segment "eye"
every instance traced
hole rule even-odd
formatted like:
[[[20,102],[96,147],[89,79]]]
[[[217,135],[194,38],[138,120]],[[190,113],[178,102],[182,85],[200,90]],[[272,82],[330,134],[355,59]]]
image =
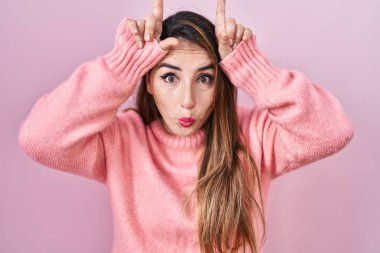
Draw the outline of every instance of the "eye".
[[[200,83],[204,84],[208,84],[213,83],[211,82],[215,79],[214,78],[213,76],[208,74],[203,74],[205,75],[201,75],[198,80],[200,81]]]
[[[174,73],[167,73],[164,75],[160,76],[165,82],[169,83],[173,83],[175,81],[176,77]]]

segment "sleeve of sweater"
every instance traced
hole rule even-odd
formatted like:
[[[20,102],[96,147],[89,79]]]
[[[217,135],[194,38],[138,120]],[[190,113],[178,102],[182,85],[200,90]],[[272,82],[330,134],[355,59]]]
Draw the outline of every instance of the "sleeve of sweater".
[[[144,48],[139,49],[133,36],[126,25],[126,17],[120,23],[116,32],[114,48],[106,54],[98,57],[94,60],[86,62],[78,66],[66,81],[62,83],[49,93],[41,97],[33,107],[19,129],[18,141],[21,148],[33,159],[46,166],[87,177],[98,181],[102,183],[106,183],[106,160],[107,154],[112,153],[117,122],[116,114],[119,106],[124,103],[133,92],[142,76],[165,56],[167,51],[161,49],[156,40],[146,42]]]
[[[338,152],[353,138],[354,132],[353,123],[345,112],[337,99],[328,91],[311,81],[302,73],[296,70],[278,69],[271,65],[267,58],[257,47],[256,36],[252,35],[247,41],[243,41],[235,48],[233,52],[220,62],[220,66],[233,84],[245,92],[254,99],[256,106],[250,109],[248,108],[242,109],[241,118],[242,132],[244,137],[248,142],[254,157],[255,161],[259,161],[261,172],[266,174],[273,178],[300,167]]]

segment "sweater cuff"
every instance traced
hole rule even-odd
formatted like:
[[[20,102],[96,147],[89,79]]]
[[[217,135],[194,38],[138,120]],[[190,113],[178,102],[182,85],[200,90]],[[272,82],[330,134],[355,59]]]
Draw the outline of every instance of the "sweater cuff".
[[[164,57],[168,52],[160,47],[158,43],[155,39],[145,43],[144,47],[140,49],[134,35],[130,32],[126,23],[127,17],[120,22],[116,32],[114,48],[107,54],[101,57],[109,70],[123,79],[126,79],[130,82],[135,83]]]
[[[235,49],[219,63],[221,67],[234,85],[240,88],[253,98],[256,98],[260,91],[267,88],[271,83],[279,74],[280,70],[271,65],[267,58],[257,47],[256,36],[252,35],[247,41],[241,41]]]

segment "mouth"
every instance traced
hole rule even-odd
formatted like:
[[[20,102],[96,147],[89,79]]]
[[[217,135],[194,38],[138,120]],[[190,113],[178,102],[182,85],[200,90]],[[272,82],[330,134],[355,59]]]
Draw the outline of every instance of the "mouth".
[[[181,117],[183,118],[179,118],[178,121],[181,125],[182,127],[186,127],[187,128],[193,125],[195,121],[195,119],[191,117]]]

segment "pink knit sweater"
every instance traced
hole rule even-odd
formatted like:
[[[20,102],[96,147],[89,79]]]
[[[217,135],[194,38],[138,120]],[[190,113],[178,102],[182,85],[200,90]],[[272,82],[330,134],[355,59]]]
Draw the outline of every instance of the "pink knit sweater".
[[[156,40],[147,42],[144,48],[139,49],[132,35],[124,25],[124,18],[117,29],[114,48],[107,54],[79,65],[69,78],[52,91],[39,99],[20,128],[18,139],[21,147],[30,157],[46,166],[90,178],[106,185],[113,211],[114,231],[113,253],[138,252],[171,252],[192,253],[199,252],[196,219],[190,220],[182,213],[181,204],[186,192],[197,182],[197,161],[201,154],[204,143],[205,131],[201,130],[188,137],[173,136],[166,132],[158,120],[146,126],[136,111],[118,112],[118,108],[129,98],[143,75],[166,55],[167,51],[162,50]],[[219,63],[234,85],[240,88],[256,101],[255,108],[238,106],[239,122],[261,175],[264,202],[265,204],[271,180],[299,167],[333,154],[340,150],[352,139],[354,132],[353,124],[336,98],[326,90],[311,81],[303,74],[295,70],[279,69],[273,67],[258,49],[254,35],[247,41],[242,41],[234,51]]]

